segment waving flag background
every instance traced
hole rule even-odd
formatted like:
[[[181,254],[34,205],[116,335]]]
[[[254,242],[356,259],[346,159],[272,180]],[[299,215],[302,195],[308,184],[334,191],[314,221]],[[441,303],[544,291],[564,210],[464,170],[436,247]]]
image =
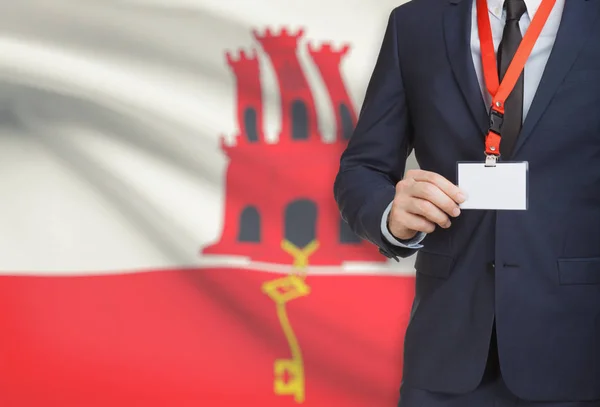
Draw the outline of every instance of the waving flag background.
[[[353,128],[389,14],[399,1],[327,0],[21,0],[1,5],[0,20],[0,403],[1,407],[56,406],[394,406],[397,400],[401,376],[403,335],[413,294],[413,259],[391,265],[368,244],[358,241],[340,220],[331,192],[339,156]]]

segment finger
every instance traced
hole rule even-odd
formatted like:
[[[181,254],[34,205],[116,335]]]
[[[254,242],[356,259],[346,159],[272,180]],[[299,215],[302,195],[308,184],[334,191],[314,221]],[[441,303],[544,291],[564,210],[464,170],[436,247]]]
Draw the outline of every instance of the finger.
[[[448,196],[457,203],[462,203],[467,199],[466,193],[457,186],[444,177],[436,173],[422,170],[413,170],[408,173],[411,178],[418,182],[427,182],[435,185]]]
[[[412,196],[429,202],[450,216],[455,217],[460,215],[460,209],[455,201],[434,184],[427,182],[416,182],[411,188],[409,192]]]
[[[432,233],[435,229],[435,224],[429,221],[425,218],[419,215],[418,215],[404,211],[400,216],[400,219],[398,219],[398,223],[411,230],[419,232],[428,233]],[[393,234],[394,231],[390,229]]]
[[[414,198],[409,201],[406,211],[411,214],[420,216],[431,222],[436,224],[443,228],[448,228],[452,224],[447,214],[438,207],[428,200],[418,198]],[[453,202],[448,197],[445,198]]]

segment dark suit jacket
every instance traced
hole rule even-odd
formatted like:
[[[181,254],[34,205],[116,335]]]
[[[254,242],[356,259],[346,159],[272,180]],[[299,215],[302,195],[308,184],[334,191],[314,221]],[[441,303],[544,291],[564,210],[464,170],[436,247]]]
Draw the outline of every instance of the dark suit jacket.
[[[404,383],[416,388],[461,394],[475,389],[482,379],[494,317],[496,322],[501,369],[506,385],[520,398],[538,400],[600,400],[600,0],[567,0],[554,48],[516,146],[513,159],[529,161],[529,209],[525,211],[465,211],[446,231],[440,228],[426,237],[416,260],[416,296],[405,340]],[[377,245],[388,258],[407,257],[414,252],[387,244],[380,231],[381,214],[394,197],[395,185],[403,176],[407,156],[414,149],[419,166],[456,182],[456,161],[483,160],[484,141],[488,120],[469,49],[471,0],[415,0],[393,10],[354,134],[342,158],[334,189],[340,211],[355,233]]]

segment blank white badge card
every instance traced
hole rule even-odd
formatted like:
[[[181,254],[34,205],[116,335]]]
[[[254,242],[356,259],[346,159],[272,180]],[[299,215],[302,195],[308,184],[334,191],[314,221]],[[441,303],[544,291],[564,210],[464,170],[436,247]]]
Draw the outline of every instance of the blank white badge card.
[[[499,210],[526,210],[528,205],[528,162],[515,162],[497,163],[493,166],[487,166],[483,163],[458,163],[458,185],[467,195],[467,199],[459,208],[464,209]]]

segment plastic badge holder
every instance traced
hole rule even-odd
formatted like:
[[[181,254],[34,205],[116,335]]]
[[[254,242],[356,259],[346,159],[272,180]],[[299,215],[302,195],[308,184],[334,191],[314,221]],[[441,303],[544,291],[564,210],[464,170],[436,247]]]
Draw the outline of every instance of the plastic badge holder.
[[[490,165],[483,162],[457,162],[458,186],[467,193],[467,201],[460,205],[460,209],[495,210],[528,210],[528,175],[529,169],[527,161],[521,162],[500,162]]]

